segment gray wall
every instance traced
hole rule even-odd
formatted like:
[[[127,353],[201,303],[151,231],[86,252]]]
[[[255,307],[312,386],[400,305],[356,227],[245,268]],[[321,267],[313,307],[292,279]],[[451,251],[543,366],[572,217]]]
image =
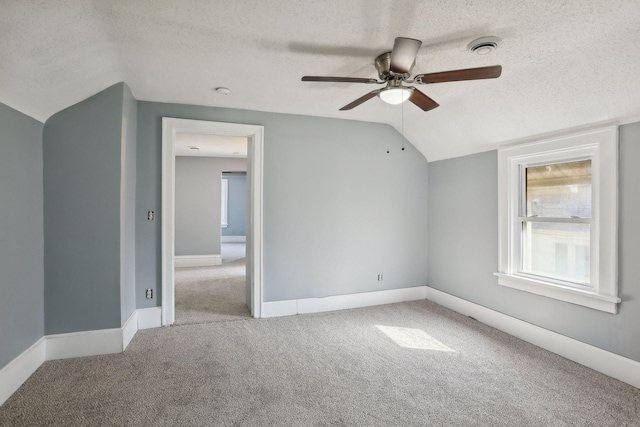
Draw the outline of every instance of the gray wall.
[[[121,264],[120,269],[121,315],[121,322],[123,325],[135,309],[136,292],[135,283],[135,225],[136,213],[135,208],[136,184],[137,114],[137,103],[128,86],[124,84],[123,92],[121,147],[121,189],[120,212],[121,221],[120,234],[120,255]]]
[[[42,203],[43,192],[42,169],[42,134],[43,124],[3,104],[0,104],[0,369],[44,335],[44,289],[43,244],[44,246]]]
[[[424,285],[426,280],[427,161],[411,144],[404,153],[400,151],[401,136],[389,126],[365,122],[185,105],[138,102],[137,211],[159,210],[161,199],[161,123],[162,116],[261,125],[265,126],[264,181],[264,295],[266,301],[325,296]],[[145,222],[138,214],[136,252],[138,294],[146,287],[153,287],[159,296],[161,279],[160,214],[154,223]],[[153,301],[138,301],[138,308],[159,305],[160,297]],[[377,274],[384,273],[385,281],[377,282]]]
[[[498,268],[497,155],[495,151],[429,163],[428,285],[445,292],[567,336],[640,362],[640,225],[637,220],[640,209],[638,190],[640,183],[640,123],[621,126],[620,135],[619,293],[623,301],[619,306],[619,313],[615,315],[505,287],[499,286],[493,273]]]
[[[239,159],[204,157],[176,157],[175,170],[175,255],[179,256],[190,255],[209,255],[220,254],[221,218],[221,176],[223,171],[246,171],[246,159]]]
[[[54,115],[45,122],[43,140],[44,162],[45,304],[45,333],[50,334],[121,327],[121,307],[131,305],[121,301],[120,239],[121,235],[121,201],[123,114],[131,120],[136,119],[131,110],[131,99],[127,103],[127,112],[124,112],[125,85],[120,83]],[[129,139],[132,131],[128,122],[126,134]],[[125,174],[130,179],[131,167]]]
[[[239,176],[225,176],[224,178],[228,179],[228,216],[227,227],[221,228],[222,236],[246,236],[247,210],[247,180],[246,176]]]

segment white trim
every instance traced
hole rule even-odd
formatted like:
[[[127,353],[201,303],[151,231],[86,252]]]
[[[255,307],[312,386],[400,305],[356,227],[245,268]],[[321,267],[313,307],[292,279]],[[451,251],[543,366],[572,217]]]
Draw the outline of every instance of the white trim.
[[[581,289],[558,285],[551,285],[542,281],[537,281],[533,279],[499,273],[494,273],[498,278],[498,284],[504,286],[560,300],[614,314],[617,312],[617,303],[621,302],[621,298],[611,297]]]
[[[47,345],[46,360],[53,360],[106,354],[121,353],[123,350],[123,332],[122,328],[107,329],[87,331],[49,335],[46,336]]]
[[[242,243],[246,242],[246,236],[221,236],[221,243]]]
[[[284,300],[278,301],[264,302],[263,307],[262,317],[265,318],[278,317],[289,316],[298,314],[298,300]]]
[[[162,122],[162,199],[161,203],[162,207],[161,242],[162,264],[161,289],[162,325],[169,325],[174,323],[174,307],[175,303],[174,278],[175,232],[174,218],[175,214],[175,131],[167,119],[163,117]]]
[[[32,345],[16,357],[0,370],[0,407],[45,361],[46,351],[46,341],[43,336]]]
[[[221,228],[228,228],[228,179],[223,177],[221,180]]]
[[[246,256],[249,267],[247,269],[247,280],[249,280],[250,298],[250,307],[252,316],[256,318],[262,317],[263,297],[263,176],[264,154],[264,127],[253,126],[253,134],[249,141],[248,172],[247,182],[249,189],[250,208],[247,214],[247,231],[249,235],[248,249]]]
[[[138,313],[135,309],[122,327],[122,351],[124,351],[127,347],[137,332],[138,330]]]
[[[162,327],[162,311],[161,307],[150,307],[152,308],[137,309],[137,324],[138,330],[148,329],[153,328]]]
[[[125,350],[139,329],[140,318],[148,317],[144,311],[137,308],[129,317],[125,323],[121,328],[117,328],[48,335],[45,336],[46,342],[46,360],[52,360],[108,354],[120,353]]]
[[[331,296],[320,298],[308,298],[293,300],[287,300],[268,302],[264,303],[263,317],[276,317],[300,314],[305,314],[341,310],[402,302],[425,299],[427,295],[427,286],[419,286],[415,287],[368,292]]]
[[[138,330],[152,328],[161,326],[161,307],[156,307],[142,309],[136,309],[121,328],[117,328],[87,331],[50,335],[46,335],[46,360],[51,360],[118,353],[123,352],[134,337]]]
[[[615,128],[622,125],[633,123],[640,122],[640,114],[633,116],[628,116],[620,118],[589,123],[589,124],[566,128],[508,140],[491,145],[491,150],[506,147],[516,146],[523,144],[545,140],[567,137],[577,134],[589,133],[607,128]]]
[[[633,123],[640,122],[640,118],[639,114],[634,116],[629,116],[618,119],[615,123],[615,124],[620,125],[624,125]]]
[[[10,362],[0,370],[0,406],[46,361],[78,357],[118,353],[123,352],[134,337],[138,330],[152,328],[161,327],[161,307],[156,307],[134,310],[122,327],[118,328],[49,335],[42,337]]]
[[[501,313],[443,292],[433,288],[427,287],[427,299],[461,314],[472,317],[485,324],[590,368],[640,389],[640,362],[619,355],[568,337]]]
[[[222,259],[220,254],[216,254],[212,255],[200,255],[178,256],[174,256],[174,268],[191,267],[198,267],[217,266],[222,265]]]
[[[247,256],[247,276],[250,291],[251,313],[253,317],[261,317],[263,277],[262,255],[263,169],[263,156],[264,130],[263,126],[162,117],[162,227],[161,235],[162,245],[162,325],[174,324],[175,318],[175,290],[174,286],[175,222],[175,134],[180,131],[207,134],[247,137],[249,142],[248,153],[248,182],[250,190],[250,208],[248,213],[249,237]]]

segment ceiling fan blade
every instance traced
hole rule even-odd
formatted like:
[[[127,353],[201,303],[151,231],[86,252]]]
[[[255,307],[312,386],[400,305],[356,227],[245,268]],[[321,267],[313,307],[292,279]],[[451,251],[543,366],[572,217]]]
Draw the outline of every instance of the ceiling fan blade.
[[[424,84],[447,82],[468,80],[485,79],[496,78],[500,76],[502,71],[502,67],[499,65],[494,66],[455,70],[442,72],[423,74],[417,75],[415,78],[415,82]]]
[[[365,83],[369,84],[376,83],[383,83],[385,82],[380,82],[375,79],[371,78],[365,78],[343,77],[333,77],[311,76],[304,76],[301,81],[324,82],[333,82],[356,83]]]
[[[341,108],[340,107],[340,111],[346,110],[350,110],[359,105],[376,96],[381,91],[377,90],[373,90],[375,91],[370,92],[350,103]]]
[[[390,66],[390,71],[396,73],[402,74],[409,73],[413,65],[422,42],[420,40],[398,37],[395,40],[393,49],[391,53]]]
[[[410,96],[408,100],[413,103],[424,111],[428,111],[433,109],[439,106],[439,104],[429,97],[422,92],[415,88],[413,88],[413,92],[411,96]]]

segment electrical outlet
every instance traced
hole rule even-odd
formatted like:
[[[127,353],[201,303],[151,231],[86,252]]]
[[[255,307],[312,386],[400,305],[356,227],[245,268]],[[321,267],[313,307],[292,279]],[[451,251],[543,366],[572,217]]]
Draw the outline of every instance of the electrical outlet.
[[[383,281],[383,274],[378,274],[378,281]]]
[[[152,299],[153,297],[153,289],[149,288],[147,289],[146,290],[146,299]]]
[[[149,221],[153,221],[154,219],[154,211],[148,211],[147,214],[147,218]]]

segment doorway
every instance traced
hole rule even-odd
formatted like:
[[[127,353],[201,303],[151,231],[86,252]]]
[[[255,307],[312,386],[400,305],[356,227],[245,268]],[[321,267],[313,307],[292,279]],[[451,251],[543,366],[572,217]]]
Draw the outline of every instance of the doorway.
[[[175,296],[175,325],[206,323],[227,320],[236,320],[250,316],[246,295],[246,214],[248,202],[246,180],[248,138],[178,132],[176,136],[175,183],[175,260],[174,282]]]
[[[175,307],[176,301],[175,284],[176,224],[176,146],[177,134],[190,133],[205,135],[217,135],[247,138],[246,192],[247,200],[246,249],[246,304],[252,317],[260,317],[262,310],[262,175],[263,153],[263,126],[168,118],[164,117],[163,123],[162,228],[162,325],[172,325],[175,321]]]

